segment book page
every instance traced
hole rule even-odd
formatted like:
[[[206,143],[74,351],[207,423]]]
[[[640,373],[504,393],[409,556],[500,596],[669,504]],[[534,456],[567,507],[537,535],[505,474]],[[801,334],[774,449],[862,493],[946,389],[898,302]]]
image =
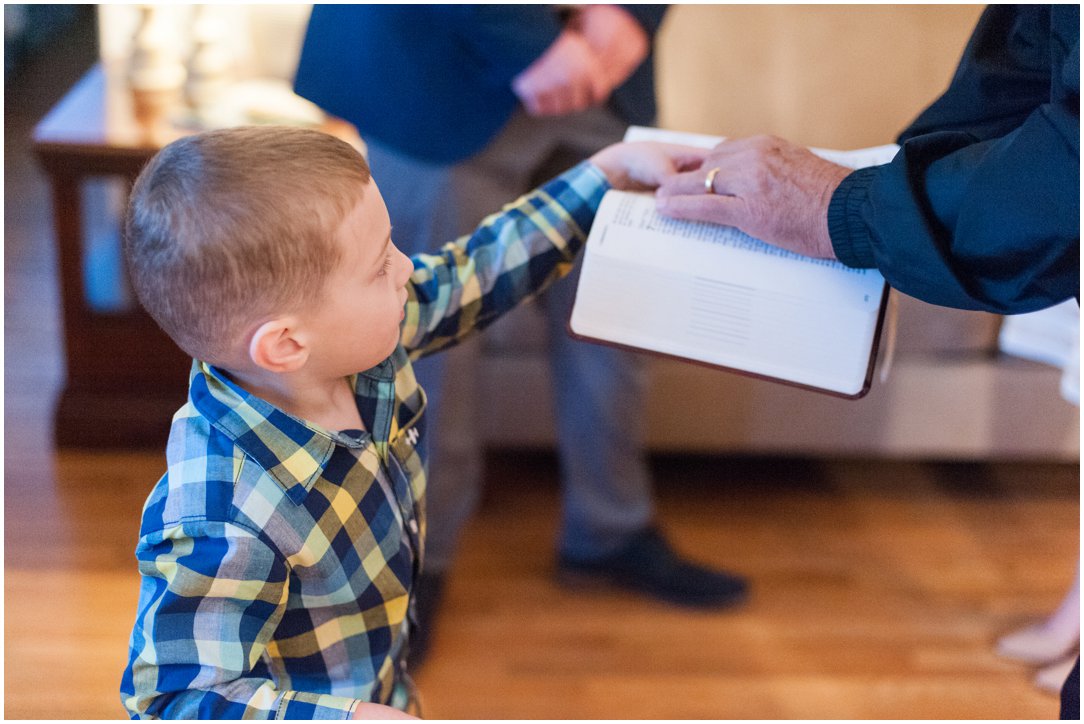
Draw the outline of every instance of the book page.
[[[609,192],[603,201],[588,243],[571,324],[574,333],[666,354],[737,369],[846,394],[857,394],[864,385],[884,284],[876,270],[853,270],[832,261],[811,259],[767,245],[732,228],[665,218],[655,212],[653,195]]]
[[[811,147],[809,150],[825,159],[850,168],[859,168],[886,163],[892,160],[900,147],[896,144],[892,143],[874,147],[844,151]],[[653,141],[686,145],[702,148],[712,148],[726,137],[639,126],[630,126],[624,137],[624,141]]]
[[[860,395],[865,385],[886,285],[877,270],[851,269],[834,260],[813,259],[764,243],[732,227],[673,219],[657,213],[652,194],[611,191],[604,197],[589,237],[570,326],[576,335],[748,372],[846,395]],[[892,157],[895,147],[887,146],[855,152],[837,152],[857,166]],[[689,134],[663,133],[652,138],[668,142],[689,143]],[[701,137],[700,145],[716,142],[710,137]]]

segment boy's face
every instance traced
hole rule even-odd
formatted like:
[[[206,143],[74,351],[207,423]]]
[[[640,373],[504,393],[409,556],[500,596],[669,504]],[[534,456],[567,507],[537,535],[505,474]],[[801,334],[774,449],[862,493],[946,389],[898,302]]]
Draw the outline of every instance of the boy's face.
[[[309,363],[328,376],[345,376],[371,368],[388,357],[398,343],[407,295],[405,287],[413,269],[412,261],[392,244],[389,215],[375,182],[370,181],[364,188],[353,208],[344,219],[336,234],[341,251],[341,262],[328,278],[323,298],[306,316],[313,347]]]

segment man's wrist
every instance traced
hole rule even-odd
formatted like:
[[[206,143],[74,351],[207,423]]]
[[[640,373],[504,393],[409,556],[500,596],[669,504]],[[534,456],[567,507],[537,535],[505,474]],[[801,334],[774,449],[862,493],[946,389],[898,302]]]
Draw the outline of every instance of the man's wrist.
[[[861,210],[868,197],[868,190],[877,174],[877,167],[869,167],[853,171],[843,178],[832,194],[827,209],[827,229],[831,246],[836,258],[844,264],[854,268],[871,268],[876,266],[872,243],[872,238],[867,227],[862,218]]]
[[[816,224],[818,238],[816,243],[817,257],[830,259],[837,258],[833,245],[829,226],[827,220],[828,212],[834,193],[839,187],[842,182],[850,173],[850,169],[831,163],[822,166],[821,181],[821,191],[818,206],[822,211],[818,213],[818,218],[822,223]]]

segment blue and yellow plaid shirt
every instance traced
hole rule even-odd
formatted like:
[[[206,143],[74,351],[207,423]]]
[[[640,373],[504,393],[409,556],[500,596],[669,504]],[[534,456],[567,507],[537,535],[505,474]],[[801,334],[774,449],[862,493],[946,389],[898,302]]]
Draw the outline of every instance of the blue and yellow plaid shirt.
[[[476,232],[443,247],[437,254],[415,256],[400,344],[387,361],[352,378],[364,430],[360,435],[332,431],[295,417],[244,391],[210,365],[194,362],[188,402],[174,416],[167,452],[168,470],[146,500],[136,554],[141,575],[140,599],[121,690],[124,707],[134,717],[203,718],[348,718],[360,700],[404,706],[411,686],[402,665],[408,638],[412,587],[421,563],[425,526],[424,394],[416,382],[410,361],[452,345],[537,293],[570,269],[608,184],[597,167],[584,163],[483,221]]]

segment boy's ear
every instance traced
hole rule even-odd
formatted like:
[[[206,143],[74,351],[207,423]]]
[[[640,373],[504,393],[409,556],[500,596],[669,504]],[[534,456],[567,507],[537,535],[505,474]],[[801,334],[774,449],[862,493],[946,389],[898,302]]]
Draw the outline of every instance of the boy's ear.
[[[301,368],[307,360],[310,352],[308,345],[304,343],[302,336],[297,333],[299,320],[292,316],[289,315],[273,319],[262,324],[253,334],[249,347],[249,355],[253,363],[266,370],[275,373],[294,372]]]

